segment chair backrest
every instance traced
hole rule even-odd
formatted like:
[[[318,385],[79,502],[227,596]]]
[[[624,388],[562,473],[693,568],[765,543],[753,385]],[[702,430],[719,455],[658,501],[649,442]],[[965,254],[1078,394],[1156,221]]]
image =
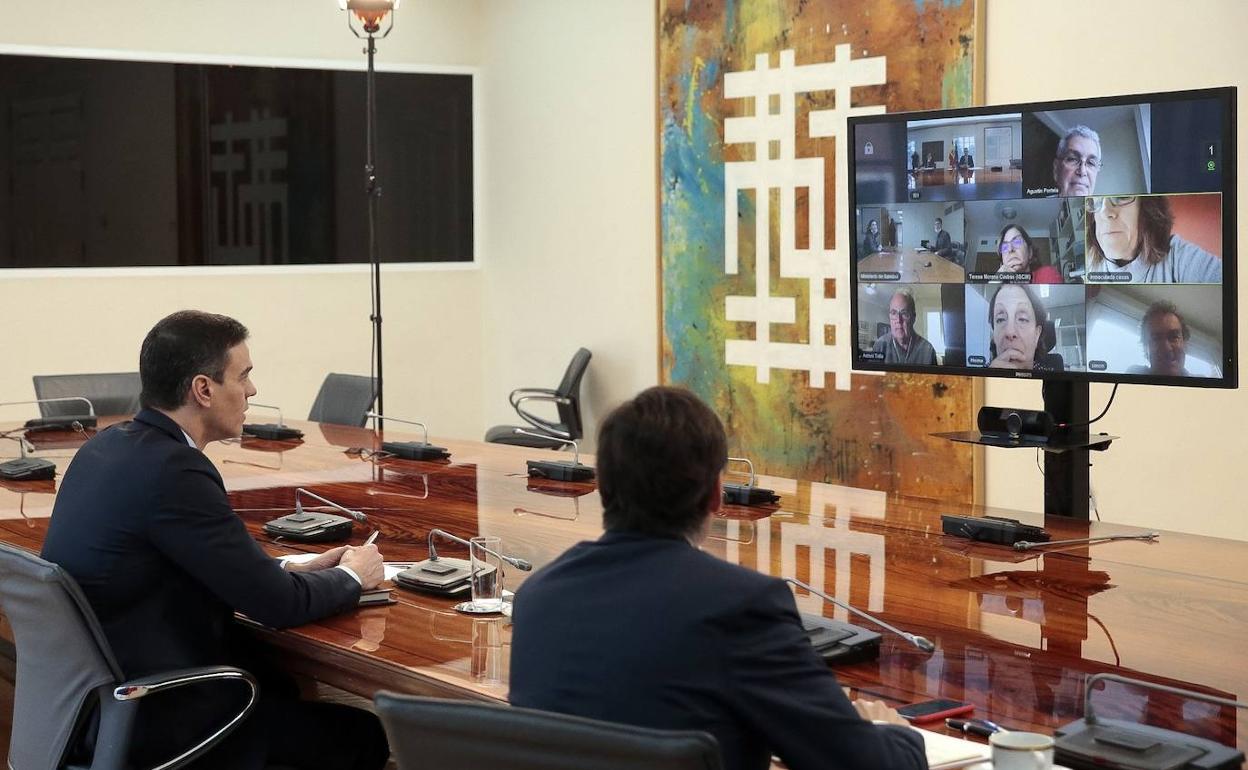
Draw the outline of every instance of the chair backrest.
[[[138,372],[114,373],[45,375],[32,376],[36,399],[81,396],[91,400],[96,415],[134,415],[140,409],[141,380]],[[81,415],[87,413],[86,405],[80,402],[69,401],[39,405],[42,417],[54,417],[66,415]]]
[[[91,608],[77,584],[60,567],[19,548],[0,543],[0,607],[12,627],[16,648],[16,685],[8,766],[14,770],[55,770],[60,767],[80,717],[94,704],[98,696],[122,680],[121,672]]]
[[[717,770],[722,767],[718,743],[710,734],[694,731],[670,731],[628,726],[516,707],[475,702],[443,700],[381,692],[374,700],[401,770],[429,767],[444,770],[476,770],[487,767],[503,767],[513,770]]]
[[[362,427],[367,420],[366,415],[373,405],[375,396],[375,380],[367,376],[333,373],[326,376],[317,395],[308,417],[310,421]]]
[[[561,382],[556,391],[559,396],[569,399],[570,403],[557,405],[559,420],[564,426],[572,439],[580,439],[583,435],[583,427],[580,406],[580,389],[581,383],[593,354],[587,349],[582,347],[577,350],[567,368]]]

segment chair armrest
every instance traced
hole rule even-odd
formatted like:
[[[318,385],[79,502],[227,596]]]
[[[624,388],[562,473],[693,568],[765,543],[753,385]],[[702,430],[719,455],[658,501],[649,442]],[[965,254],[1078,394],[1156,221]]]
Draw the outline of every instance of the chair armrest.
[[[251,713],[257,701],[259,689],[257,682],[251,674],[241,669],[225,666],[213,666],[170,671],[126,682],[113,688],[113,696],[116,701],[135,701],[148,695],[189,685],[212,681],[237,681],[246,684],[250,690],[246,705],[226,723],[198,744],[179,755],[158,765],[154,770],[171,770],[186,764],[199,756],[224,738]]]
[[[216,679],[233,680],[241,680],[247,683],[253,692],[253,699],[258,687],[252,675],[242,669],[226,666],[211,666],[207,667],[184,669],[156,674],[123,683],[114,688],[114,698],[119,701],[132,700],[165,690]]]
[[[540,432],[546,433],[558,438],[570,440],[570,434],[559,424],[546,420],[523,409],[517,403],[516,411],[519,416]]]
[[[526,401],[539,401],[566,405],[573,401],[569,398],[556,395],[525,395],[518,398],[513,402],[513,406],[520,412],[520,405]]]
[[[557,391],[545,388],[520,388],[512,391],[509,395],[509,401],[514,408],[517,404],[517,399],[528,397],[541,396],[553,397],[557,395]]]

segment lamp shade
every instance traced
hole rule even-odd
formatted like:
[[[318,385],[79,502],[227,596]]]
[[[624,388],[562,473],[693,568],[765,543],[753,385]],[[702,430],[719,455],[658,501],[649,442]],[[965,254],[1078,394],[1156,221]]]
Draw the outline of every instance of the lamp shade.
[[[338,4],[341,10],[370,11],[377,11],[384,12],[399,8],[400,0],[338,0]]]
[[[379,30],[381,21],[393,10],[399,6],[401,0],[338,0],[339,7],[355,14],[363,24],[365,31],[371,34]]]

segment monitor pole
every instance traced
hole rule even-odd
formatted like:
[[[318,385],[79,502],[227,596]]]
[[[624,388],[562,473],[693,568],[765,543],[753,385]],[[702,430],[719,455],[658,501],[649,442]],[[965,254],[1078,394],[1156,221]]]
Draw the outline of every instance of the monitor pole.
[[[1063,443],[1080,444],[1064,452],[1044,452],[1044,515],[1060,516],[1085,521],[1089,519],[1090,477],[1089,451],[1086,443],[1089,436],[1089,384],[1085,382],[1058,381],[1046,380],[1042,386],[1044,408],[1053,418],[1055,423],[1078,426],[1062,434]]]

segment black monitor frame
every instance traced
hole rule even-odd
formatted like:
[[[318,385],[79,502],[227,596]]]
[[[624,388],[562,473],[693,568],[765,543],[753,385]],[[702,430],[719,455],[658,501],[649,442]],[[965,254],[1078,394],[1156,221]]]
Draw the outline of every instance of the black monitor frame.
[[[1237,221],[1237,180],[1236,87],[1221,87],[1183,91],[1150,93],[1054,101],[991,105],[954,109],[889,113],[848,118],[848,216],[850,243],[845,244],[850,263],[851,340],[854,347],[851,358],[853,370],[1061,381],[1090,383],[1095,382],[1232,389],[1238,388]],[[1016,113],[1198,100],[1219,99],[1224,106],[1222,118],[1222,224],[1223,304],[1222,377],[1170,377],[1141,374],[1083,371],[1040,372],[965,366],[888,364],[861,359],[858,338],[859,284],[854,233],[858,233],[856,189],[856,130],[860,124],[905,123],[912,121]],[[908,201],[890,201],[886,205],[904,204]]]

